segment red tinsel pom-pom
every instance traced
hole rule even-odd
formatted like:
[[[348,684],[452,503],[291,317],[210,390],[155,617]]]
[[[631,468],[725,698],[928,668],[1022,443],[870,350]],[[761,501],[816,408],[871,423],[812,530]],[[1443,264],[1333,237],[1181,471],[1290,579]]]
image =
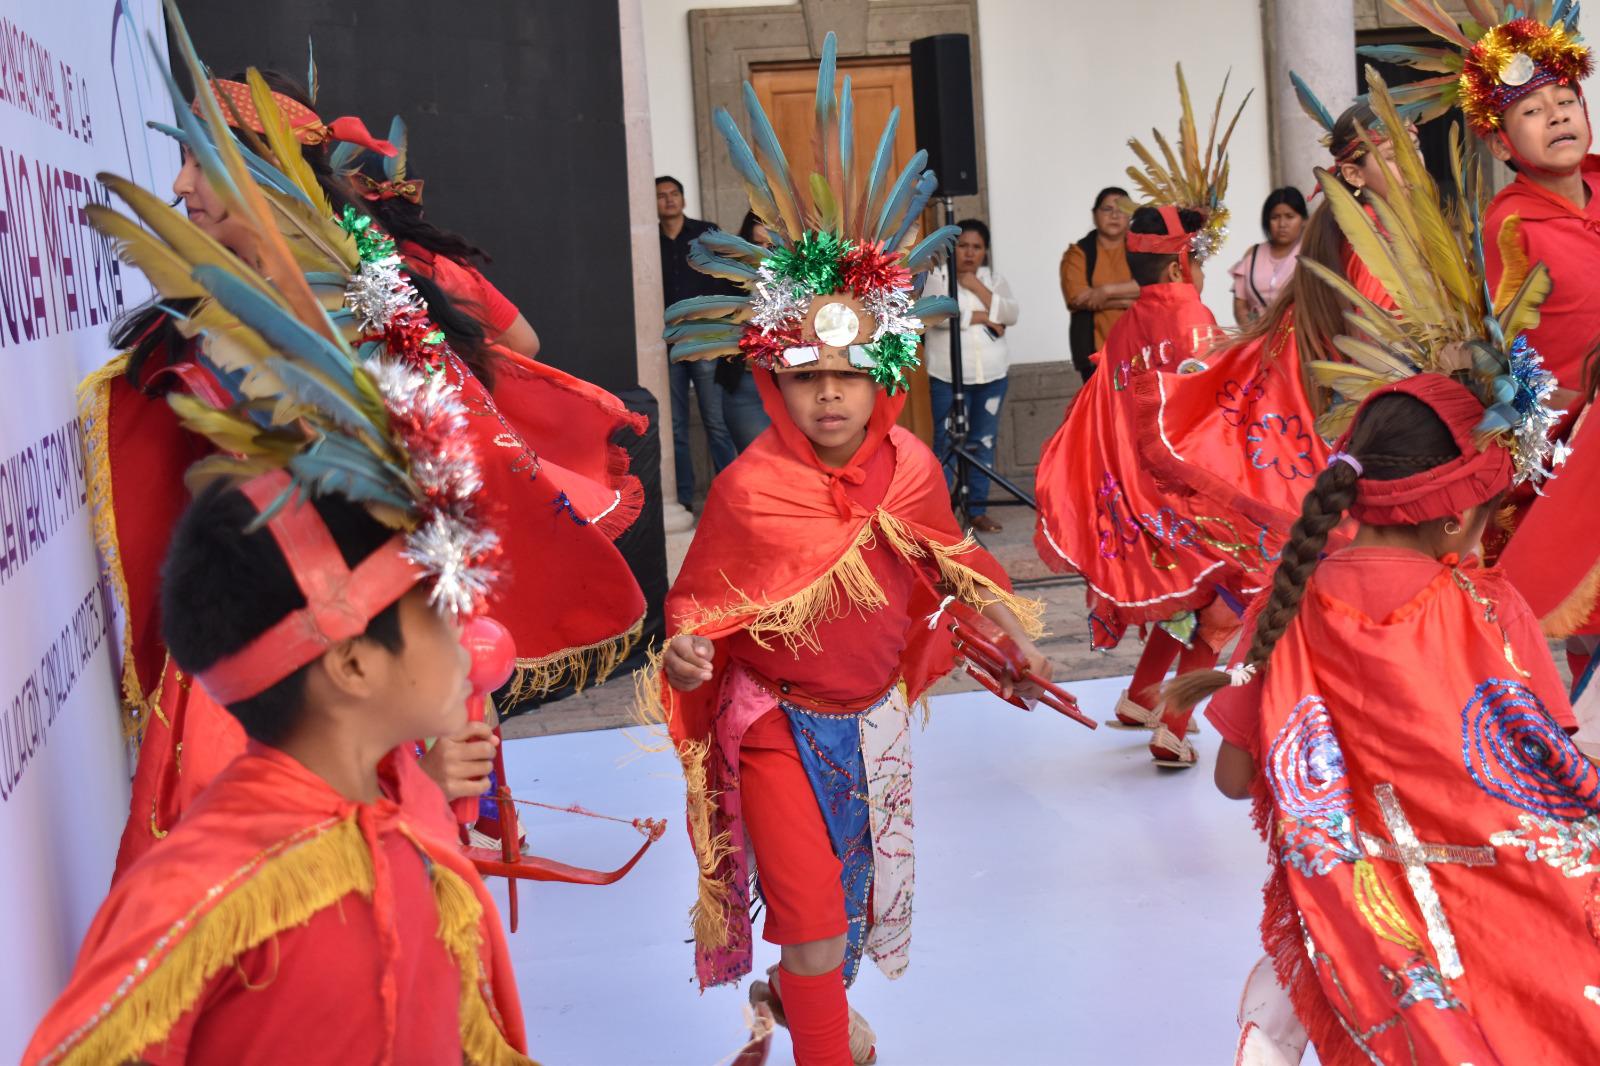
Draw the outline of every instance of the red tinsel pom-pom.
[[[783,354],[788,348],[801,346],[803,342],[798,328],[790,327],[766,333],[756,327],[747,327],[739,339],[739,347],[746,361],[753,367],[770,370],[784,365]]]
[[[909,287],[912,279],[899,254],[886,252],[881,241],[854,245],[844,256],[841,263],[841,274],[843,282],[858,299],[864,299],[869,292],[887,289],[900,289]]]

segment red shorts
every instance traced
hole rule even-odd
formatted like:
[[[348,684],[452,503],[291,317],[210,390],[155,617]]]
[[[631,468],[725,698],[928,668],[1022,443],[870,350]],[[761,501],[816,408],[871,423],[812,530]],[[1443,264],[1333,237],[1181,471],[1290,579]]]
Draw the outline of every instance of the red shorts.
[[[810,779],[800,761],[787,714],[776,707],[747,728],[740,751],[740,793],[744,824],[753,848],[766,915],[762,935],[767,942],[780,945],[805,943],[843,935],[848,931],[840,861],[834,853]]]

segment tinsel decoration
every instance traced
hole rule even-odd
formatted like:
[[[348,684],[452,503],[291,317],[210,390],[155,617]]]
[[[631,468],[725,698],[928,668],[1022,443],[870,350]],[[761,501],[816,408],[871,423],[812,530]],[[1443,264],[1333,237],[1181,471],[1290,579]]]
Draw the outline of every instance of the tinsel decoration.
[[[425,304],[401,269],[393,240],[367,217],[346,206],[340,225],[355,238],[361,267],[346,283],[345,305],[355,313],[365,342],[380,342],[379,351],[363,362],[388,411],[392,440],[407,457],[420,515],[417,526],[406,534],[406,555],[432,578],[430,602],[461,618],[482,612],[494,578],[491,562],[498,551],[498,537],[479,523],[472,504],[483,483],[477,456],[467,431],[467,415],[458,387],[439,372],[451,355],[442,332],[428,319]]]
[[[803,320],[815,294],[802,283],[785,275],[781,276],[776,273],[770,259],[758,268],[759,279],[752,294],[750,325],[766,333],[794,326]]]
[[[788,348],[801,346],[803,341],[797,324],[791,324],[773,330],[769,332],[751,328],[745,329],[739,339],[739,346],[745,360],[752,366],[760,369],[771,370],[785,366],[783,355]]]
[[[840,271],[842,283],[859,299],[866,300],[869,294],[890,290],[909,290],[912,282],[911,273],[904,265],[902,256],[897,253],[886,252],[881,242],[861,243],[848,248],[843,257]]]
[[[1204,263],[1222,247],[1228,237],[1228,230],[1225,224],[1213,225],[1209,218],[1207,224],[1193,235],[1190,244],[1190,255],[1197,262]]]
[[[1502,127],[1502,113],[1515,101],[1540,86],[1553,83],[1575,86],[1593,70],[1593,60],[1579,33],[1564,24],[1548,25],[1532,18],[1518,18],[1488,29],[1466,55],[1459,81],[1459,100],[1469,124],[1478,134],[1490,133]]]
[[[1520,335],[1512,344],[1505,372],[1493,378],[1488,385],[1488,406],[1477,430],[1484,436],[1508,435],[1515,471],[1512,484],[1530,483],[1537,493],[1541,482],[1555,476],[1554,468],[1564,464],[1570,450],[1564,442],[1552,441],[1551,436],[1562,418],[1562,412],[1550,404],[1558,388],[1556,377],[1543,365],[1543,357]]]
[[[777,276],[786,277],[803,285],[813,294],[829,294],[842,288],[841,260],[852,246],[850,242],[829,231],[808,231],[790,248],[776,248],[766,262]]]
[[[877,363],[869,372],[873,379],[892,396],[901,388],[908,388],[909,384],[905,377],[905,371],[919,365],[917,354],[918,339],[915,334],[897,333],[888,333],[865,347]]]
[[[879,341],[887,334],[895,333],[916,334],[922,332],[923,322],[910,314],[913,298],[909,288],[871,289],[862,296],[863,308],[873,317],[876,324],[872,338],[873,343]]]

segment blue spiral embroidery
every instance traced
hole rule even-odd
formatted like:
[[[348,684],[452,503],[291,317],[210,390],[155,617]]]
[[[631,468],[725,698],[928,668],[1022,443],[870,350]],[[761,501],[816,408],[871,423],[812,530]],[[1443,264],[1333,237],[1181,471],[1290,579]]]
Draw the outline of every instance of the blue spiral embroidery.
[[[1279,816],[1277,828],[1282,859],[1307,876],[1325,875],[1342,862],[1352,862],[1361,856],[1353,834],[1352,800],[1342,753],[1323,698],[1311,694],[1297,704],[1271,744],[1266,770]]]
[[[1312,437],[1304,428],[1300,416],[1269,413],[1250,425],[1246,435],[1250,461],[1257,469],[1270,470],[1287,480],[1308,479],[1316,477],[1316,469],[1311,457]]]
[[[1242,384],[1235,380],[1228,380],[1216,394],[1215,400],[1225,422],[1229,425],[1237,428],[1245,424],[1257,400],[1263,396],[1265,391],[1262,383],[1265,376],[1265,370]]]
[[[1600,770],[1583,756],[1529,688],[1517,681],[1492,678],[1480,684],[1462,712],[1464,766],[1481,789],[1499,800],[1542,816],[1573,822],[1600,813]]]

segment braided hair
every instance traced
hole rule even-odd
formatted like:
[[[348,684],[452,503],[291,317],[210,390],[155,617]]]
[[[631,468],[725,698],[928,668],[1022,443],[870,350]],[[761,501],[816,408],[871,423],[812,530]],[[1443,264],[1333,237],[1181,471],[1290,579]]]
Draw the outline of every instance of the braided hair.
[[[1320,561],[1329,536],[1355,501],[1358,479],[1395,480],[1443,465],[1461,456],[1448,426],[1424,403],[1406,394],[1388,394],[1373,401],[1358,414],[1347,451],[1362,467],[1341,461],[1332,463],[1319,476],[1303,500],[1300,518],[1295,522],[1274,575],[1268,599],[1257,618],[1253,640],[1242,663],[1256,674],[1265,670],[1276,645],[1297,615],[1307,583]],[[1227,671],[1205,670],[1181,675],[1166,686],[1162,696],[1170,707],[1185,711],[1233,681]]]

